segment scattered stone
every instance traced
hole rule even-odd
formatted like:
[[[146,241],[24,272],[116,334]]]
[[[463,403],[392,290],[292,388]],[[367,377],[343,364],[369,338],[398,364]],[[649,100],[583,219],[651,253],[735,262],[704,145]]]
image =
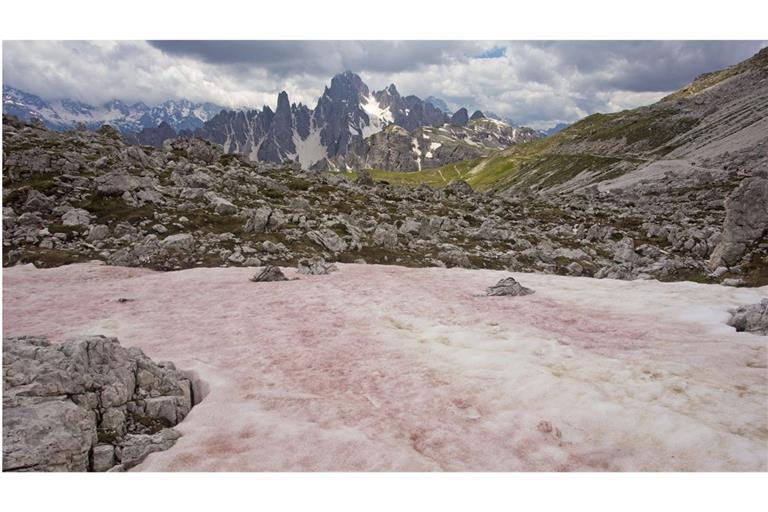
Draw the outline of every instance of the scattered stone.
[[[189,252],[194,250],[195,240],[191,234],[187,233],[178,233],[180,234],[171,235],[162,240],[160,244],[164,249],[174,251]]]
[[[534,290],[525,287],[521,285],[512,277],[508,277],[499,281],[496,285],[487,288],[486,295],[491,296],[523,296],[533,294]]]
[[[69,210],[62,215],[62,221],[63,225],[68,226],[88,226],[90,223],[90,216],[89,212],[83,209],[75,208]]]
[[[732,312],[732,316],[727,324],[733,327],[739,332],[748,332],[763,335],[768,335],[768,297],[759,303],[749,305],[741,306]]]
[[[271,265],[267,265],[259,274],[253,276],[250,280],[254,282],[265,282],[288,281],[288,278],[284,275],[282,271],[279,267]]]
[[[327,228],[317,231],[311,231],[307,233],[307,237],[313,242],[325,248],[335,254],[345,251],[348,247],[346,242],[338,235],[333,231]]]
[[[86,238],[87,242],[94,242],[103,240],[107,238],[110,234],[109,227],[105,225],[101,224],[91,227]]]
[[[227,200],[220,197],[215,197],[211,202],[211,206],[213,207],[216,214],[223,215],[232,215],[236,214],[238,210],[236,206],[231,202]]]
[[[470,185],[466,181],[459,179],[460,180],[455,180],[448,184],[445,188],[445,193],[460,196],[472,195],[474,191]]]
[[[298,261],[297,271],[299,274],[312,275],[325,275],[337,270],[336,264],[328,263],[321,257],[313,257],[311,258],[303,258]]]

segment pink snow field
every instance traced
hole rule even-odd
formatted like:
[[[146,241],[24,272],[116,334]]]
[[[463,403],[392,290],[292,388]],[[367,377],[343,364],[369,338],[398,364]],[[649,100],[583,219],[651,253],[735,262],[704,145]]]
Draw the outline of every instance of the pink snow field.
[[[204,268],[167,272],[108,266],[94,262],[48,269],[20,266],[4,269],[4,335],[46,335],[56,342],[81,333],[117,336],[123,345],[139,347],[154,360],[169,360],[197,377],[208,393],[177,428],[183,435],[172,449],[150,455],[135,471],[768,471],[768,337],[736,332],[726,324],[729,309],[768,297],[768,288],[744,289],[689,283],[632,282],[493,271],[342,264],[332,275],[298,276],[293,268],[282,269],[292,281],[256,283],[249,280],[256,268]],[[485,288],[510,275],[537,293],[518,297],[486,297]]]

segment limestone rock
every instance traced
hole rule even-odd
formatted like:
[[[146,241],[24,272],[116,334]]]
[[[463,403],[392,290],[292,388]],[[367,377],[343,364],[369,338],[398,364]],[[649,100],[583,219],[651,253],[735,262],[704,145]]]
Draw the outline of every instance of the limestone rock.
[[[301,274],[310,275],[326,275],[338,269],[333,263],[328,263],[321,257],[313,257],[311,258],[303,258],[298,261],[297,272]]]
[[[450,183],[445,187],[445,191],[447,194],[451,194],[459,196],[472,195],[474,192],[472,188],[466,181],[459,179],[460,180],[455,180]]]
[[[188,252],[194,250],[195,242],[193,235],[186,233],[178,233],[180,234],[171,235],[162,240],[159,244],[166,250]]]
[[[276,266],[268,265],[258,274],[249,279],[254,282],[266,282],[287,281],[288,279],[283,273],[281,269]]]
[[[534,290],[525,287],[521,285],[512,277],[508,277],[499,281],[496,285],[487,288],[486,295],[491,296],[523,296],[533,294]]]
[[[734,192],[726,200],[726,213],[721,240],[716,247],[710,259],[710,268],[714,269],[721,265],[730,266],[736,265],[741,259],[750,245],[759,240],[764,239],[768,233],[768,178],[758,175],[744,180]]]
[[[88,226],[90,223],[90,216],[89,212],[83,209],[75,208],[69,210],[62,215],[62,221],[63,225],[68,226]]]
[[[346,242],[338,235],[333,231],[325,227],[323,230],[311,231],[307,233],[307,237],[313,242],[336,254],[345,251],[348,247]]]
[[[121,463],[124,468],[128,469],[140,463],[149,455],[156,452],[166,450],[172,447],[181,434],[173,429],[165,429],[153,435],[144,434],[129,434],[125,439],[122,446]]]
[[[160,433],[182,420],[192,408],[191,383],[170,364],[153,362],[138,349],[122,347],[116,339],[102,336],[82,336],[52,345],[45,337],[11,337],[3,339],[3,468],[9,471],[107,471],[114,465],[122,462],[119,448],[129,436],[143,434],[150,436]],[[175,434],[163,434],[161,446],[169,446],[167,442]]]
[[[768,335],[768,297],[759,303],[739,307],[732,312],[732,316],[727,325],[733,326],[739,332],[749,332],[764,335]]]

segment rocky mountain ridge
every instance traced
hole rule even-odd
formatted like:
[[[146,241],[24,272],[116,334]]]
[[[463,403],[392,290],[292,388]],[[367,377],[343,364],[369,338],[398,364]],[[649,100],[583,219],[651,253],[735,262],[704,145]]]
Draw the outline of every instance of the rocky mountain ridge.
[[[116,99],[97,106],[69,99],[47,101],[34,95],[4,84],[3,89],[3,114],[12,115],[23,121],[29,121],[33,118],[40,119],[49,129],[60,130],[74,129],[81,123],[90,129],[94,130],[106,123],[125,134],[135,134],[145,129],[153,129],[164,123],[171,127],[175,132],[193,131],[224,108],[211,103],[195,103],[185,99],[177,100],[169,100],[151,107],[141,102],[129,104]]]
[[[371,91],[358,75],[348,71],[334,77],[312,110],[304,104],[291,104],[285,91],[280,93],[275,113],[269,107],[245,112],[221,112],[195,132],[196,136],[221,145],[226,153],[246,154],[252,160],[276,163],[297,162],[303,169],[359,169],[369,167],[383,167],[391,170],[406,171],[429,167],[480,156],[519,142],[541,137],[535,130],[508,126],[504,123],[491,121],[478,111],[471,118],[464,107],[451,115],[436,106],[413,95],[401,96],[394,83],[379,91]],[[445,147],[439,156],[425,156],[432,153],[428,139],[438,129]],[[393,130],[381,136],[386,127]]]

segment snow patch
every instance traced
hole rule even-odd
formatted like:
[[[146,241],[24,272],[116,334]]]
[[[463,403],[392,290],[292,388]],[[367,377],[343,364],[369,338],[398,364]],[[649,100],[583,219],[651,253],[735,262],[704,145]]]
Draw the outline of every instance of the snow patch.
[[[293,142],[296,148],[296,152],[293,157],[301,164],[302,169],[309,169],[311,165],[327,157],[327,149],[322,145],[321,138],[321,130],[313,127],[306,139],[302,139],[295,130],[293,134]]]
[[[199,268],[167,273],[89,263],[40,270],[29,265],[4,268],[3,335],[45,334],[55,342],[84,333],[116,335],[124,346],[136,346],[156,360],[171,360],[182,370],[195,372],[210,388],[206,398],[176,427],[183,435],[171,449],[153,454],[134,471],[607,471],[768,471],[766,436],[766,337],[737,332],[726,325],[729,307],[756,302],[768,293],[768,288],[748,289],[689,283],[633,282],[519,273],[511,275],[537,293],[524,297],[485,297],[482,290],[511,274],[501,271],[338,264],[339,271],[325,276],[301,276],[301,282],[251,283],[254,268]],[[118,294],[136,300],[120,304],[114,299]],[[284,268],[288,278],[296,276],[295,269]]]
[[[369,119],[369,124],[362,128],[362,136],[365,138],[382,130],[389,124],[394,122],[393,116],[390,109],[381,107],[374,97],[370,96],[362,97],[361,104],[362,108],[366,113]]]

